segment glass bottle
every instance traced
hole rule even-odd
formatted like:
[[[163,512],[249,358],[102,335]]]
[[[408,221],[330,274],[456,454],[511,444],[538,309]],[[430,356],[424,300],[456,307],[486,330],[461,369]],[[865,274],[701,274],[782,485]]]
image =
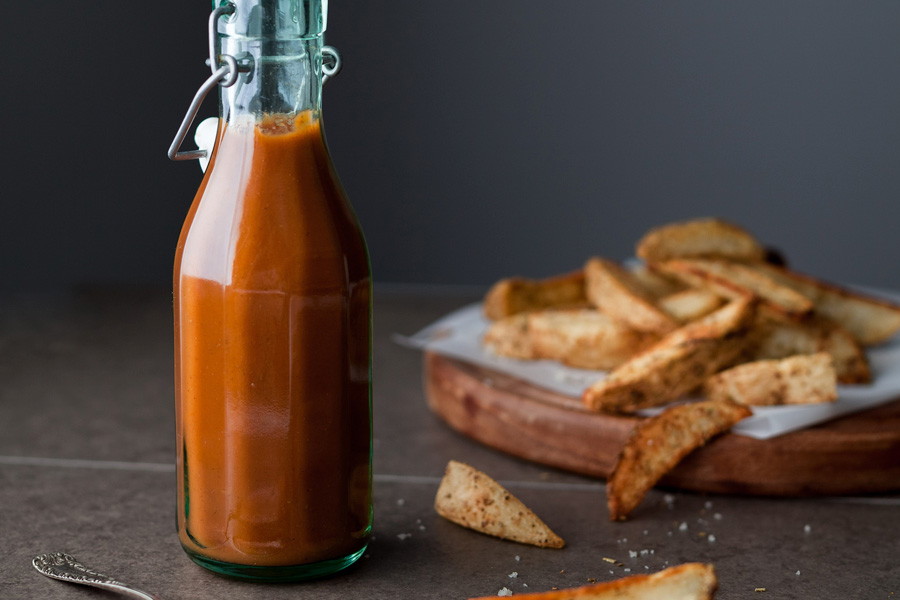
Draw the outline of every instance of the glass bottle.
[[[359,225],[333,168],[322,132],[320,111],[327,0],[239,0],[219,3],[229,15],[211,19],[211,45],[219,39],[221,58],[229,58],[231,80],[220,89],[220,125],[209,166],[188,214],[177,247],[174,276],[178,531],[184,550],[196,563],[225,575],[254,580],[298,580],[325,575],[349,566],[364,553],[372,527],[371,316],[371,277],[367,250]]]

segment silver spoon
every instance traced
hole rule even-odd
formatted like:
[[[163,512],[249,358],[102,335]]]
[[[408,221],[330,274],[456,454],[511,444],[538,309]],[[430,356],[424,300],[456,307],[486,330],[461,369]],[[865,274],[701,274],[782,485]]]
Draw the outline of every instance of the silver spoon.
[[[125,595],[143,600],[161,600],[158,596],[142,591],[85,567],[72,556],[61,552],[38,555],[33,559],[32,563],[39,572],[48,577],[64,581],[86,585],[121,593]]]

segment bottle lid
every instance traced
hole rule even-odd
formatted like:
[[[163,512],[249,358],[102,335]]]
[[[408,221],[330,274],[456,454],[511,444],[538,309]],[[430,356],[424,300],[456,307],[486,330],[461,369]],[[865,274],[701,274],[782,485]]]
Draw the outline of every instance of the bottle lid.
[[[316,38],[322,35],[326,30],[328,0],[214,0],[213,6],[234,5],[235,10],[230,18],[220,20],[219,27],[220,34],[230,37],[276,40],[290,40]]]

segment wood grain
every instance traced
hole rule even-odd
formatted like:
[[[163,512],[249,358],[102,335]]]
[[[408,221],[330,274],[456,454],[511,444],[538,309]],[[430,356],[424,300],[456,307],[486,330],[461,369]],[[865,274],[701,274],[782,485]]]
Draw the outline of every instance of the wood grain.
[[[807,429],[764,441],[727,433],[690,455],[660,482],[661,486],[697,491],[751,495],[802,496],[866,494],[900,490],[900,400],[873,409],[838,419]],[[578,401],[493,371],[427,352],[423,361],[426,393],[430,409],[457,431],[488,446],[534,462],[590,476],[606,478],[639,417],[610,416],[590,412]]]

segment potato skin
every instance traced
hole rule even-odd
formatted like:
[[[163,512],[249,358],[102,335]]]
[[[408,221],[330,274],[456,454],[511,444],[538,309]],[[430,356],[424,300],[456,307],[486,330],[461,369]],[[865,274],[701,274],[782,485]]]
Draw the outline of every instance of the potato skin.
[[[488,475],[462,462],[450,460],[435,497],[434,507],[437,513],[444,518],[462,526],[485,534],[521,543],[550,548],[561,548],[565,546],[564,540],[557,535],[539,518],[519,500]]]
[[[583,305],[587,303],[585,292],[585,278],[582,271],[578,271],[539,280],[515,277],[500,280],[491,287],[485,297],[483,304],[483,312],[488,319],[497,320],[517,314],[556,307]]]
[[[653,346],[637,355],[610,373],[608,377],[588,387],[581,398],[588,409],[599,412],[616,413],[631,413],[641,409],[663,405],[684,395],[696,388],[709,376],[731,364],[746,352],[750,339],[748,335],[755,311],[754,299],[748,298],[734,301],[704,318],[675,330]]]
[[[639,331],[657,334],[664,334],[677,328],[679,323],[656,305],[655,297],[639,283],[636,277],[615,262],[596,257],[588,260],[584,268],[585,276],[586,294],[589,301],[599,310],[632,329]]]
[[[634,575],[606,582],[572,588],[525,594],[515,593],[516,600],[656,600],[667,599],[690,600],[713,600],[719,584],[714,568],[711,564],[695,563],[685,563],[648,575]],[[500,600],[498,596],[471,598],[470,600]]]
[[[726,432],[736,423],[752,414],[751,409],[730,400],[706,400],[698,402],[673,406],[656,416],[647,419],[637,426],[622,450],[607,483],[608,506],[611,520],[624,520],[637,506],[651,488],[684,457],[716,435]]]
[[[778,360],[764,360],[741,364],[712,376],[703,385],[704,396],[709,399],[730,400],[746,405],[761,406],[808,404],[834,402],[837,398],[837,379],[830,354],[823,352],[809,355],[796,355]]]
[[[767,254],[766,248],[749,233],[737,225],[719,219],[709,218],[702,218],[689,221],[670,224],[655,228],[646,233],[637,244],[636,253],[638,257],[649,263],[661,262],[676,258],[701,257],[713,257],[744,261],[763,261]]]

